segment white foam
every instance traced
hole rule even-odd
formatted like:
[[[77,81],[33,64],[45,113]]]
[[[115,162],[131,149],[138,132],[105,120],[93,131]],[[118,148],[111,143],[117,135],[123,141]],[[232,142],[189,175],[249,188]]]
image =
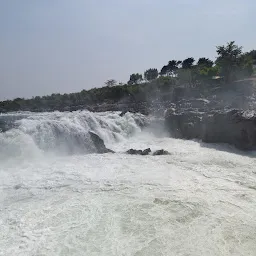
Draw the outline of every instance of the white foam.
[[[122,136],[122,141],[116,142],[104,132],[101,134],[118,153],[101,155],[93,154],[85,155],[47,156],[43,153],[40,157],[28,159],[18,164],[4,161],[0,161],[0,255],[70,255],[137,255],[240,255],[254,255],[256,250],[256,179],[255,168],[256,160],[253,153],[246,155],[230,147],[223,145],[205,145],[195,141],[187,141],[168,138],[157,138],[148,132],[144,133],[138,129],[134,136],[128,137],[129,131],[124,132],[126,125],[133,123],[132,119],[120,120],[117,113],[100,113],[95,116],[105,120],[110,127]],[[129,155],[122,153],[129,148],[143,149],[147,147],[158,149],[163,148],[172,154],[167,156],[143,156]],[[64,118],[65,114],[55,114],[60,116]]]
[[[121,117],[119,112],[93,113],[86,111],[71,112],[35,113],[16,113],[1,116],[7,118],[17,119],[13,124],[13,129],[4,133],[0,133],[0,152],[2,156],[2,160],[7,157],[18,157],[22,156],[25,160],[29,159],[35,155],[43,152],[60,155],[61,154],[88,153],[92,152],[92,143],[88,132],[91,131],[98,134],[104,141],[106,145],[110,145],[117,141],[121,141],[128,137],[133,135],[137,132],[141,131],[140,124],[146,123],[146,117],[140,114],[127,113]]]

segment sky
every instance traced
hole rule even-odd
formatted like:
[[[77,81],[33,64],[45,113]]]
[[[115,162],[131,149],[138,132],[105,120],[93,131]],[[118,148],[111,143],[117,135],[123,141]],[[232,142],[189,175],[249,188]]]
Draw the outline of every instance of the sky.
[[[121,82],[127,82],[131,73],[142,73],[149,68],[155,68],[159,70],[172,59],[184,59],[188,57],[208,57],[215,60],[217,45],[222,45],[229,41],[235,40],[237,44],[243,46],[245,51],[256,48],[255,18],[256,0],[147,0],[40,0],[0,0],[0,100],[11,99],[18,97],[29,98],[35,96],[49,95],[53,93],[64,93],[75,92],[96,87],[102,87],[107,79],[114,79]]]

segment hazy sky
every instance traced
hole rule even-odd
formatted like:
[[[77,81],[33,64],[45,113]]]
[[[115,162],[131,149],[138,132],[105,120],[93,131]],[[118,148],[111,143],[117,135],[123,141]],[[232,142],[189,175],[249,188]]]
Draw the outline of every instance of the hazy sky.
[[[215,59],[215,46],[234,40],[246,50],[256,49],[255,19],[256,7],[256,0],[112,0],[0,0],[0,100],[17,97],[28,97],[54,93],[74,92],[89,88],[102,86],[107,79],[113,78],[126,83],[131,73],[136,72],[142,73],[149,68],[160,68],[172,59],[181,59],[192,56],[196,58],[203,56]]]

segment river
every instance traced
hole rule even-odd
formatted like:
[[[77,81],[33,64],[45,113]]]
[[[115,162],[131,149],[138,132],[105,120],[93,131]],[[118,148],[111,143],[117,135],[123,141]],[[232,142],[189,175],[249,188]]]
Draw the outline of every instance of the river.
[[[79,256],[83,255],[122,256],[163,256],[240,255],[256,255],[256,153],[252,152],[243,153],[227,145],[204,144],[198,141],[189,141],[170,138],[160,128],[148,129],[141,129],[140,124],[149,122],[148,117],[138,114],[127,113],[121,118],[118,112],[92,113],[85,110],[71,113],[23,113],[1,114],[0,119],[10,126],[6,131],[0,133],[0,255],[9,256]],[[104,141],[107,147],[117,153],[98,154],[91,153],[90,141],[87,137],[88,130],[97,133]],[[153,150],[164,149],[171,153],[166,156],[151,156],[129,155],[123,152],[131,148],[144,149],[149,147]]]

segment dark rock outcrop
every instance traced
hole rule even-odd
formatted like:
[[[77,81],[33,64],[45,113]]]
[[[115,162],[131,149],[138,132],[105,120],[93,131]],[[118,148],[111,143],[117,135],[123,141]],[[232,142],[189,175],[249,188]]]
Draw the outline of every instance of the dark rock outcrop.
[[[148,148],[142,151],[142,155],[147,155],[152,151],[150,150],[152,149]]]
[[[165,117],[165,125],[167,129],[170,133],[170,135],[176,138],[187,138],[185,139],[201,138],[202,134],[202,120],[203,114],[199,112],[191,111],[190,110],[182,112],[176,112],[176,110],[172,108],[167,111]]]
[[[233,145],[242,150],[250,150],[256,148],[256,115],[254,111],[230,110],[216,110],[207,112],[189,111],[185,110],[177,111],[174,109],[170,109],[166,112],[165,119],[165,125],[171,136],[178,138],[192,139],[195,138],[200,139],[204,142],[213,143],[227,143]]]
[[[0,132],[5,132],[9,130],[17,127],[16,121],[20,120],[26,116],[24,115],[19,115],[18,112],[16,116],[16,114],[8,116],[3,115],[2,117],[0,114]]]
[[[134,155],[149,155],[151,153],[151,149],[149,148],[148,148],[144,150],[129,149],[126,153]],[[162,149],[158,150],[157,150],[151,154],[154,156],[161,155],[167,155],[171,154],[169,152]]]
[[[125,153],[127,153],[133,155],[142,155],[143,150],[142,152],[142,150],[130,149]]]
[[[122,111],[119,115],[122,117],[128,112],[126,111]]]
[[[256,148],[256,114],[250,110],[250,112],[235,110],[231,110],[227,112],[220,112],[220,111],[209,114],[205,116],[202,123],[203,127],[202,141],[211,143],[228,143],[233,145],[240,149],[244,150],[248,150]]]
[[[147,155],[152,151],[150,150],[152,149],[148,148],[144,150],[129,149],[126,153],[133,155]]]
[[[153,156],[164,155],[169,155],[171,154],[167,151],[162,149],[160,150],[155,150],[157,151],[153,152]]]
[[[136,113],[140,113],[146,115],[150,114],[149,113],[149,107],[147,102],[132,102],[128,103],[107,103],[97,104],[89,107],[88,110],[94,112],[116,111],[121,111],[123,112],[119,115],[122,116],[127,112]]]
[[[106,147],[103,140],[96,134],[92,132],[89,132],[90,137],[93,143],[96,150],[96,153],[113,153],[115,152],[107,148]]]

